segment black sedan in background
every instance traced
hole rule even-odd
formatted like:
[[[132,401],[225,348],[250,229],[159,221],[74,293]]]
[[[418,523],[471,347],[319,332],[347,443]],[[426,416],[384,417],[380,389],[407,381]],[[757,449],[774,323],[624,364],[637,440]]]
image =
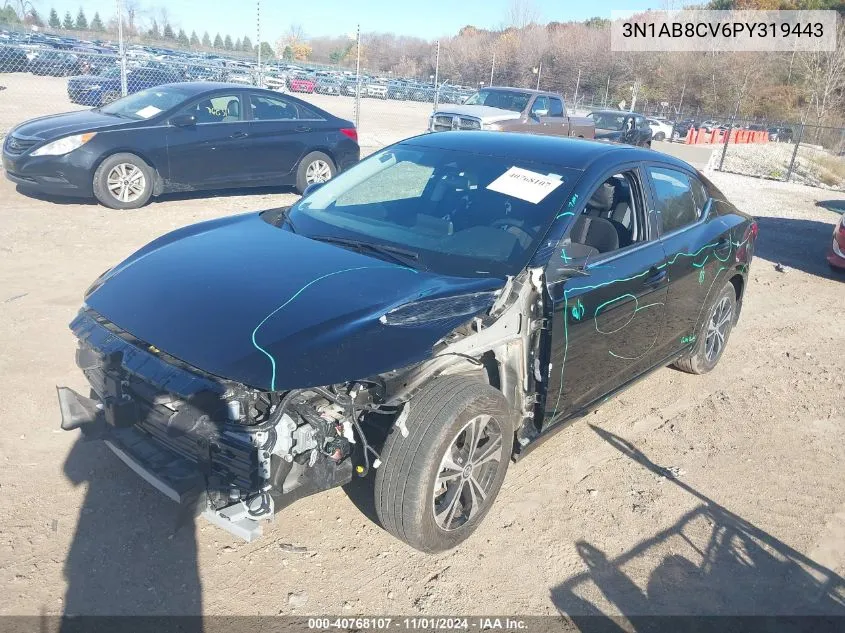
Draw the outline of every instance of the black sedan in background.
[[[3,148],[3,164],[8,178],[23,188],[50,194],[95,197],[106,206],[117,209],[131,209],[143,206],[151,196],[169,192],[207,190],[237,187],[294,185],[301,193],[309,184],[324,182],[358,161],[360,153],[355,125],[294,97],[256,88],[230,84],[178,83],[147,89],[100,108],[39,118],[19,125],[6,138]]]
[[[607,110],[590,112],[587,116],[595,121],[595,138],[605,140],[637,146],[650,147],[653,133],[648,121],[641,115],[631,112]]]

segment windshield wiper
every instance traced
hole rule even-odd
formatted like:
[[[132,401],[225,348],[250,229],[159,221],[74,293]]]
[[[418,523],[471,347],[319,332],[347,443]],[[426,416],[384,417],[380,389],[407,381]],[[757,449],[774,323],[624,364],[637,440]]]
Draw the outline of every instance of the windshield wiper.
[[[380,244],[348,238],[344,238],[331,236],[308,236],[314,240],[335,244],[340,246],[352,248],[361,252],[368,250],[374,253],[388,258],[402,265],[408,265],[408,261],[417,262],[419,259],[419,253],[398,247]]]

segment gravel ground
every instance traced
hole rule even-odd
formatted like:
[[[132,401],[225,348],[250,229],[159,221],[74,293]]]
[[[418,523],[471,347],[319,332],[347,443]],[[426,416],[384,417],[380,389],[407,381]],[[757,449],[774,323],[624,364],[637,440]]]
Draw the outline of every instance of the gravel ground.
[[[0,614],[290,614],[421,614],[488,613],[540,614],[845,613],[845,414],[842,397],[845,375],[842,353],[845,281],[828,271],[823,255],[845,196],[832,192],[717,173],[712,178],[741,209],[759,217],[760,237],[741,319],[718,369],[700,378],[664,368],[550,439],[510,469],[498,500],[478,532],[458,550],[432,556],[419,553],[390,537],[374,522],[367,481],[299,501],[278,515],[261,540],[248,545],[203,522],[175,531],[175,507],[126,468],[102,445],[59,430],[54,384],[86,388],[73,360],[74,340],[66,326],[79,307],[83,290],[98,274],[159,234],[199,220],[289,203],[296,198],[287,190],[197,198],[168,197],[135,212],[115,213],[89,203],[46,201],[22,196],[5,179],[0,184],[0,374],[0,509],[5,518],[0,537]],[[373,137],[387,143],[397,131],[372,119]],[[387,120],[402,119],[403,113],[381,102]]]

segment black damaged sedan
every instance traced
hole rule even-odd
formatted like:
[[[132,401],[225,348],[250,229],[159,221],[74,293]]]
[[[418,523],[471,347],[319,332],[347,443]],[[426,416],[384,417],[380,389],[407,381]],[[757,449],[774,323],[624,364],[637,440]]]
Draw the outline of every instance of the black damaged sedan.
[[[358,161],[360,153],[355,125],[294,97],[243,85],[197,82],[156,86],[91,110],[41,117],[17,126],[6,137],[3,147],[3,164],[7,177],[21,188],[52,195],[95,197],[102,204],[113,209],[133,209],[145,205],[152,196],[165,193],[242,187],[294,185],[301,193],[311,183],[324,182]]]
[[[452,548],[468,537],[487,514],[504,480],[509,461],[521,457],[556,430],[653,371],[670,364],[697,375],[712,370],[722,356],[742,306],[758,227],[701,174],[679,160],[645,149],[533,135],[449,132],[409,139],[382,150],[327,183],[313,184],[293,207],[224,218],[179,229],[152,242],[94,280],[71,327],[80,343],[75,358],[93,388],[90,397],[59,387],[62,426],[105,441],[115,454],[150,484],[177,502],[188,504],[217,525],[249,540],[261,534],[262,522],[297,499],[373,473],[376,510],[384,528],[413,547],[431,552]]]

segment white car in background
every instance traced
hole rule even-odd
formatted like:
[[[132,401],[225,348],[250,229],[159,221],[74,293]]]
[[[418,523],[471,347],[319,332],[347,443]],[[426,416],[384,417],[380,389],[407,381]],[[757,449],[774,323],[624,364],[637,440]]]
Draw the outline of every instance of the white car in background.
[[[661,141],[672,138],[672,126],[669,122],[653,118],[647,118],[647,121],[652,131],[652,141]]]

